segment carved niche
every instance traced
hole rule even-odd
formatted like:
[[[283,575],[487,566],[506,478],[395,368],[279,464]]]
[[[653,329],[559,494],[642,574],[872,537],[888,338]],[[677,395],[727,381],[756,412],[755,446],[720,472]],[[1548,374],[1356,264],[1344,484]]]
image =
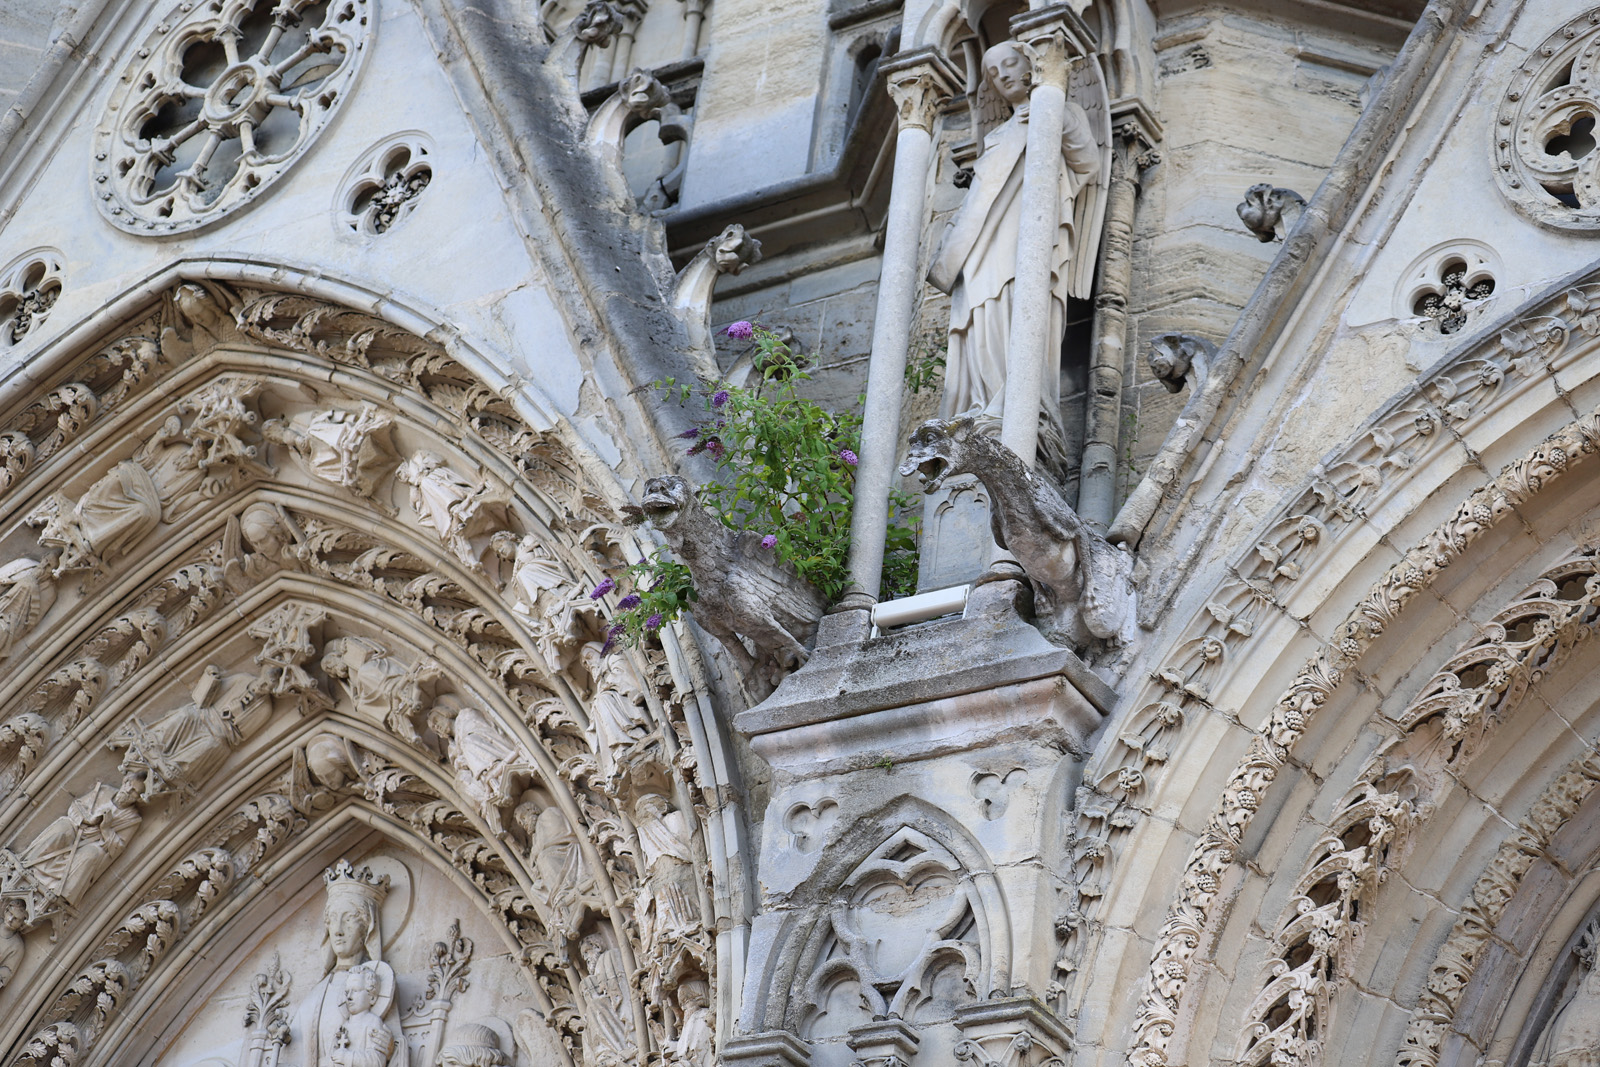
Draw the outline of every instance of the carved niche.
[[[171,234],[204,226],[254,201],[304,153],[349,92],[370,40],[370,0],[334,0],[319,12],[306,0],[245,0],[227,5],[183,3],[170,8],[143,39],[114,87],[95,135],[92,172],[97,205],[110,223],[133,234]]]
[[[877,1019],[893,1016],[913,1024],[949,1019],[957,1006],[988,996],[984,954],[984,905],[972,876],[949,850],[918,830],[906,826],[889,837],[846,878],[822,919],[823,939],[804,986],[800,1035],[807,1040],[837,1039]]]

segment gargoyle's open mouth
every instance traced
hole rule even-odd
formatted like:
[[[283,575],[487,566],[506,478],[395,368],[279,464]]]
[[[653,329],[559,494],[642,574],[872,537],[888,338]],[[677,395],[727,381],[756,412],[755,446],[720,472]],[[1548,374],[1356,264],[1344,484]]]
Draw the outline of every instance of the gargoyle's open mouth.
[[[652,524],[658,528],[663,528],[674,522],[680,509],[677,502],[669,495],[662,493],[648,494],[642,502],[641,509]]]
[[[934,455],[917,461],[909,460],[899,469],[902,476],[917,475],[922,485],[923,493],[937,492],[949,470],[949,462],[942,457]]]

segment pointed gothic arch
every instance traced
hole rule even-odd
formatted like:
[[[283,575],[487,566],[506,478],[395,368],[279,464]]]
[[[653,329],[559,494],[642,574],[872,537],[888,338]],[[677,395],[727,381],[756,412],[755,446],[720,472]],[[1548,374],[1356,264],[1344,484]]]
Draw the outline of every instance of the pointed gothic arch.
[[[827,994],[838,993],[840,980],[869,985],[876,976],[884,988],[862,993],[863,1023],[874,1014],[914,1019],[924,1002],[938,997],[931,987],[946,977],[937,973],[952,967],[965,991],[957,1002],[1007,994],[1014,980],[1011,920],[1005,894],[986,850],[954,817],[918,797],[902,796],[857,819],[830,847],[805,885],[786,900],[768,903],[768,909],[788,912],[774,939],[783,947],[768,956],[771,968],[746,1006],[744,1028],[807,1034],[827,1011]],[[888,945],[897,938],[911,942],[915,951],[881,974],[875,964],[878,951],[899,952],[903,946]],[[873,912],[888,897],[883,929],[862,930],[847,912]],[[934,914],[922,915],[917,893],[931,891]],[[903,904],[913,904],[914,915],[894,917]]]
[[[198,986],[179,977],[205,942],[239,937],[259,895],[312,885],[354,825],[419,854],[497,927],[556,1042],[574,1060],[606,1031],[595,1013],[609,1014],[617,1059],[659,1046],[683,1023],[679,983],[717,980],[716,915],[728,915],[727,858],[742,829],[708,815],[727,745],[696,694],[693,651],[668,633],[662,649],[597,656],[609,604],[588,592],[639,547],[613,520],[621,485],[529,386],[495,374],[462,338],[380,300],[384,318],[326,298],[338,283],[299,280],[301,291],[284,291],[286,272],[211,263],[203,274],[178,266],[71,331],[6,386],[0,416],[0,534],[12,562],[0,577],[0,700],[0,812],[17,831],[0,852],[0,901],[16,916],[0,946],[11,981],[0,993],[0,1043],[18,1063],[102,1063],[131,1052],[129,1025],[157,1041],[144,1012],[189,1018]]]

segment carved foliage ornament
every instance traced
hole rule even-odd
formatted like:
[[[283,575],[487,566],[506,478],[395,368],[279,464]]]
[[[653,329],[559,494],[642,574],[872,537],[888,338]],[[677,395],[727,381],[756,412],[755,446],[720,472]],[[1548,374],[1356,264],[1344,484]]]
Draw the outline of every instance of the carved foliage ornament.
[[[355,77],[370,33],[372,0],[232,0],[201,4],[186,0],[163,16],[138,48],[113,91],[95,136],[92,176],[100,210],[115,226],[134,233],[175,233],[203,226],[254,200],[300,156],[327,123]]]
[[[1168,1062],[1167,1049],[1176,1031],[1193,957],[1210,922],[1224,876],[1234,862],[1261,798],[1288,760],[1291,751],[1329,695],[1409,601],[1501,519],[1582,460],[1600,450],[1600,413],[1599,409],[1568,425],[1463,501],[1452,517],[1407,552],[1338,626],[1330,643],[1299,670],[1292,685],[1279,699],[1268,722],[1234,770],[1206,830],[1190,854],[1176,899],[1157,939],[1136,1020],[1137,1039],[1127,1058],[1132,1067],[1160,1067]]]
[[[1593,10],[1566,23],[1534,50],[1514,73],[1497,115],[1493,141],[1496,172],[1509,199],[1522,211],[1543,224],[1562,229],[1592,229],[1600,227],[1600,152],[1596,152],[1595,126],[1600,114],[1600,10]]]

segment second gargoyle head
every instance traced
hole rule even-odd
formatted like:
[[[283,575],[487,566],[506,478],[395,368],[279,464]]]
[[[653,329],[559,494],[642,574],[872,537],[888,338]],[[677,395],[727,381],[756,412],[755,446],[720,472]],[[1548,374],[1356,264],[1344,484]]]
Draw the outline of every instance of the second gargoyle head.
[[[958,416],[949,420],[931,419],[922,424],[911,436],[907,456],[898,470],[903,477],[918,475],[924,493],[935,493],[949,476],[973,472],[969,443],[978,432],[973,417]]]
[[[644,495],[640,505],[627,505],[622,510],[626,521],[632,526],[647,522],[657,530],[665,531],[677,522],[683,511],[695,502],[695,491],[687,480],[677,475],[653,477],[646,482]]]

